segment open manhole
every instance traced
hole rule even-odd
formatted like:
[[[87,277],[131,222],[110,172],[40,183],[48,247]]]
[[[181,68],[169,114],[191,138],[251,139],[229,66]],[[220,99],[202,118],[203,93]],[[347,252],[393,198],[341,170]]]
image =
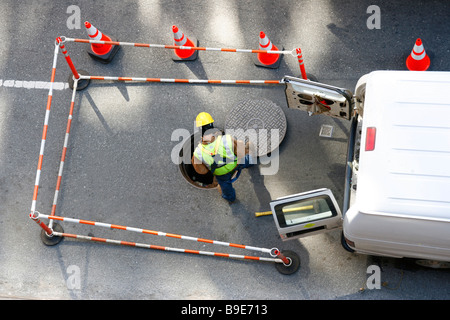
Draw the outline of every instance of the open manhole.
[[[206,174],[199,174],[195,171],[191,161],[192,156],[196,147],[201,140],[201,133],[199,132],[191,135],[190,139],[187,139],[179,153],[180,161],[179,167],[180,171],[183,176],[189,183],[195,187],[203,189],[212,189],[217,188],[217,183],[214,178],[213,174],[210,171]],[[185,152],[187,154],[185,157]]]
[[[249,99],[240,102],[232,109],[228,115],[225,125],[225,132],[232,135],[237,139],[246,142],[251,142],[256,148],[258,156],[263,156],[269,154],[277,148],[284,138],[287,130],[287,123],[285,115],[282,109],[270,100],[262,99]]]
[[[269,154],[275,150],[283,140],[285,136],[287,128],[287,123],[285,115],[281,108],[271,101],[263,99],[258,100],[252,99],[239,102],[229,113],[226,121],[225,128],[222,133],[231,134],[235,139],[250,142],[256,147],[257,155],[260,157]],[[189,137],[183,145],[179,153],[180,161],[179,168],[182,175],[189,183],[195,187],[203,189],[215,189],[218,185],[211,171],[203,175],[196,172],[191,162],[192,155],[196,147],[201,142],[201,132],[196,132]]]

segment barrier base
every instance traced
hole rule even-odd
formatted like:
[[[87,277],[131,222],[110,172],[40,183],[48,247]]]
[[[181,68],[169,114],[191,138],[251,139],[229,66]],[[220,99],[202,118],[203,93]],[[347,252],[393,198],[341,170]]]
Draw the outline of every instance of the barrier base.
[[[198,55],[198,50],[194,50],[194,52],[190,57],[186,58],[180,58],[175,52],[175,50],[172,50],[172,60],[175,61],[192,61],[197,59]],[[199,42],[197,38],[193,37],[189,37],[189,38],[195,45],[197,47],[199,46]]]
[[[120,47],[119,45],[112,45],[112,49],[107,54],[101,55],[96,54],[92,49],[90,45],[87,51],[89,55],[90,56],[95,60],[100,62],[104,64],[107,64],[111,62],[118,51],[119,51]],[[118,41],[115,39],[111,38],[111,41]]]
[[[57,236],[48,236],[46,232],[42,229],[40,236],[41,239],[44,244],[48,246],[53,246],[57,244],[62,241],[63,237]],[[63,233],[64,231],[62,227],[58,224],[57,223],[53,223],[53,231],[60,232],[58,233]]]
[[[281,54],[279,55],[279,59],[274,63],[270,65],[263,64],[258,58],[258,56],[257,54],[252,56],[254,64],[259,67],[263,67],[268,68],[275,69],[279,68],[282,58],[283,55]],[[283,46],[282,48],[277,50],[282,51],[284,50],[284,47]]]
[[[291,264],[287,266],[282,263],[276,263],[275,266],[278,272],[285,275],[289,275],[294,273],[299,269],[300,265],[300,259],[298,255],[293,251],[289,250],[282,251],[282,253],[286,258],[287,258],[291,260]]]
[[[76,89],[77,91],[84,90],[90,83],[90,79],[80,79],[79,81],[78,79],[77,89]],[[74,79],[73,74],[70,74],[68,80],[69,88],[73,89],[74,85]],[[86,71],[82,70],[77,70],[80,75],[89,75]]]

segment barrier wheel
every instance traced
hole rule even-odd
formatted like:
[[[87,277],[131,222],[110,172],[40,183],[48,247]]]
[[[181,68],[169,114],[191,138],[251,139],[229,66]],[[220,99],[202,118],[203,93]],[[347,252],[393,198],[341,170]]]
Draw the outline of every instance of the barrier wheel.
[[[285,263],[276,263],[275,266],[278,272],[285,275],[289,275],[294,273],[299,269],[300,265],[300,258],[295,252],[290,250],[282,251],[283,255],[290,260],[290,264],[288,265],[283,264]]]
[[[57,236],[48,236],[48,234],[42,228],[41,232],[40,237],[43,243],[48,246],[52,246],[57,244],[62,241],[63,237]],[[63,233],[64,231],[62,227],[58,224],[57,223],[53,223],[53,230],[57,232]]]
[[[76,89],[77,91],[84,90],[90,83],[90,79],[80,79],[82,80],[78,80],[77,89]],[[74,85],[74,81],[73,74],[70,74],[68,80],[69,88],[73,89]],[[82,70],[77,70],[79,74],[84,75],[89,75],[86,71]]]

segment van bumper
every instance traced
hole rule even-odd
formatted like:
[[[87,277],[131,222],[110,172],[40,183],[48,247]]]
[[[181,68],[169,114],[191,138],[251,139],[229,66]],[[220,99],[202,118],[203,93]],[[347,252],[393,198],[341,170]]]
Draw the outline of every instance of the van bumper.
[[[389,217],[363,213],[358,211],[354,205],[347,212],[344,217],[343,226],[343,239],[350,249],[358,253],[370,255],[385,256],[397,258],[408,258],[427,259],[441,261],[450,261],[450,242],[447,238],[450,233],[450,223],[431,221],[417,221],[411,218]]]

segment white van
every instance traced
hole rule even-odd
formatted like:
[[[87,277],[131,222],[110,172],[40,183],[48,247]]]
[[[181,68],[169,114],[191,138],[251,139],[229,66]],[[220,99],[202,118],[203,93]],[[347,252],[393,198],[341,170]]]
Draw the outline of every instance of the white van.
[[[357,83],[354,96],[349,90],[291,77],[285,77],[287,99],[289,108],[297,108],[313,114],[324,114],[351,120],[351,127],[348,148],[343,210],[341,211],[330,189],[322,189],[280,198],[271,202],[271,210],[282,240],[294,239],[335,229],[342,228],[342,244],[347,250],[365,254],[394,257],[405,257],[438,261],[450,261],[450,72],[375,71],[362,77]]]

